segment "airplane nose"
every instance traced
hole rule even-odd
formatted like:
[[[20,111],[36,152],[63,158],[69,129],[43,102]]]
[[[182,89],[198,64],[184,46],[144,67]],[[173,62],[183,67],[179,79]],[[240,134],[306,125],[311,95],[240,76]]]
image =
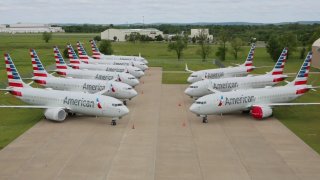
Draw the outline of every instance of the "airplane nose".
[[[139,84],[139,80],[137,79],[133,79],[131,87],[132,85],[133,87]]]
[[[188,83],[192,83],[193,82],[193,78],[192,77],[188,77],[187,81]]]
[[[186,94],[190,96],[190,88],[188,88],[183,92]]]
[[[198,109],[196,104],[192,104],[189,109],[192,113],[199,114],[197,111],[197,109]]]
[[[133,89],[132,88],[131,93],[132,97],[134,97],[138,95],[137,91]]]
[[[121,116],[127,115],[129,113],[129,109],[125,106],[123,106],[121,110]]]

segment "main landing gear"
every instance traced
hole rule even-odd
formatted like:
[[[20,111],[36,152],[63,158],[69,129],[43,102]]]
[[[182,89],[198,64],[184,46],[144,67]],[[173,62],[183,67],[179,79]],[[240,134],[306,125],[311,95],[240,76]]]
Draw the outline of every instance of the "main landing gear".
[[[123,104],[126,105],[127,105],[126,99],[124,102],[123,100]]]
[[[202,122],[204,123],[208,123],[208,121],[207,116],[203,116],[205,117],[202,117]]]

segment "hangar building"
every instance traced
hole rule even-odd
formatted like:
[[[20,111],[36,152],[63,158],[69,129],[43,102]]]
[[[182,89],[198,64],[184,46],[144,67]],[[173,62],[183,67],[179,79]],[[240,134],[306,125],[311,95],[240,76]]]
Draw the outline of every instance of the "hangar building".
[[[314,42],[312,46],[313,57],[312,60],[312,66],[316,68],[320,68],[320,38]]]
[[[138,33],[141,35],[145,35],[154,39],[156,36],[161,35],[163,38],[163,32],[153,28],[149,28],[147,29],[108,29],[102,32],[101,33],[101,37],[102,39],[111,40],[122,41],[126,41],[125,37],[128,36],[133,33]]]
[[[48,24],[32,24],[19,23],[15,24],[5,25],[0,25],[0,32],[16,34],[14,33],[34,33],[51,32],[63,32],[65,31],[61,28],[63,27],[54,27]]]

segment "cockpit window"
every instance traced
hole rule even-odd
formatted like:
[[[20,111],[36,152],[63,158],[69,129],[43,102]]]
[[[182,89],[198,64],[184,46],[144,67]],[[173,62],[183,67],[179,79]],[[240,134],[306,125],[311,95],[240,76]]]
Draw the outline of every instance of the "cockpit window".
[[[117,107],[124,105],[120,103],[118,104],[112,104],[112,106]]]
[[[190,88],[198,88],[198,86],[190,86]]]
[[[132,80],[136,78],[134,77],[129,77],[128,79]]]
[[[191,77],[197,77],[197,75],[191,75]]]

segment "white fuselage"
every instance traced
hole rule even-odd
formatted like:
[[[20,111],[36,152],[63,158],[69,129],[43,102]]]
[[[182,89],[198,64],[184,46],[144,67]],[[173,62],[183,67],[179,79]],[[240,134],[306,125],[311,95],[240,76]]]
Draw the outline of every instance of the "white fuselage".
[[[110,60],[124,60],[137,61],[142,62],[146,64],[148,64],[148,62],[145,58],[137,56],[130,56],[114,55],[108,55],[100,54],[101,58],[100,56],[101,59]]]
[[[97,59],[90,58],[84,61],[89,63],[87,64],[102,64],[117,65],[128,66],[132,66],[137,67],[144,71],[149,68],[148,67],[145,63],[139,61],[123,60],[111,60],[101,59],[97,60]]]
[[[124,83],[113,81],[108,81],[88,79],[64,78],[54,77],[40,78],[42,77],[38,77],[34,78],[36,82],[43,86],[47,88],[51,88],[57,90],[63,90],[70,91],[83,92],[92,94],[103,91],[103,95],[105,95],[124,100],[129,99],[131,99],[137,95],[137,92],[129,85]]]
[[[16,91],[20,91],[22,96],[15,96],[18,98],[27,103],[32,105],[47,106],[51,108],[62,108],[60,107],[66,108],[69,112],[82,114],[87,115],[99,116],[114,117],[121,117],[129,113],[128,107],[124,106],[122,102],[112,97],[78,92],[63,91],[43,89],[33,88],[16,88]],[[101,104],[99,109],[98,101]]]
[[[79,63],[81,64],[76,64],[75,66],[80,69],[97,70],[103,71],[116,72],[123,72],[128,73],[138,78],[142,77],[144,74],[144,73],[140,68],[131,66],[116,65],[102,64],[93,64]]]
[[[282,81],[288,76],[286,75],[273,75],[265,74],[267,75],[249,76],[241,77],[237,77],[218,79],[207,79],[199,81],[196,82],[190,85],[185,91],[186,94],[192,97],[199,97],[210,94],[213,92],[208,89],[211,88],[221,92],[225,92],[242,89],[258,88],[262,88],[268,86],[273,86]]]
[[[254,67],[252,66],[240,66],[236,67],[231,67],[215,69],[211,69],[196,71],[191,74],[188,78],[187,80],[189,83],[193,83],[204,79],[217,79],[231,77],[236,77],[243,76],[247,75],[250,71],[254,69]]]
[[[308,85],[302,85],[300,86],[290,86],[272,87],[253,89],[232,91],[228,92],[224,92],[207,95],[199,98],[196,102],[191,105],[190,110],[192,112],[199,115],[206,115],[228,113],[238,111],[248,110],[254,105],[267,105],[271,103],[280,103],[289,102],[297,98],[304,93],[296,93],[300,90],[306,89]]]
[[[59,73],[57,74],[63,75],[67,77],[77,78],[82,79],[92,79],[103,80],[108,81],[113,80],[125,83],[133,87],[139,84],[139,80],[130,74],[126,73],[111,72],[103,71],[84,70],[70,69],[60,69],[56,71]]]

